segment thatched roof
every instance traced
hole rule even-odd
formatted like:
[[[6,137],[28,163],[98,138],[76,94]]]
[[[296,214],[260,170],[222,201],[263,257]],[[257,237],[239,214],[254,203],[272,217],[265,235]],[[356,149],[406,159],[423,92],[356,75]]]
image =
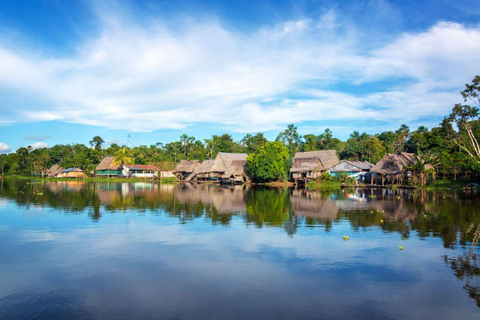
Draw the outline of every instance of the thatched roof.
[[[222,178],[229,178],[233,176],[241,176],[246,170],[246,160],[233,160],[230,165],[222,176]]]
[[[321,171],[340,163],[336,150],[322,150],[320,151],[297,152],[294,157],[292,167],[289,172],[300,172],[317,171]]]
[[[384,175],[397,174],[401,173],[405,171],[405,167],[414,165],[417,163],[417,159],[413,153],[407,153],[403,152],[399,154],[386,154],[376,165],[372,167],[370,171],[376,173]],[[425,169],[431,169],[434,167],[429,164],[425,165]]]
[[[216,159],[211,167],[210,172],[214,172],[227,173],[241,174],[245,171],[246,162],[247,154],[225,153],[218,153]]]
[[[173,173],[180,172],[185,172],[190,173],[194,172],[195,168],[200,164],[200,161],[198,160],[181,160],[174,170],[172,171]]]
[[[57,164],[56,164],[51,167],[51,168],[46,171],[48,172],[46,172],[48,176],[55,176],[57,175],[64,170],[66,169],[62,167]]]
[[[202,173],[206,173],[210,172],[212,166],[214,162],[214,160],[205,160],[195,169],[194,173],[198,174]]]
[[[101,163],[97,166],[96,170],[98,171],[105,170],[113,170],[117,171],[122,169],[122,165],[120,164],[114,164],[114,158],[113,156],[109,156],[102,159]]]

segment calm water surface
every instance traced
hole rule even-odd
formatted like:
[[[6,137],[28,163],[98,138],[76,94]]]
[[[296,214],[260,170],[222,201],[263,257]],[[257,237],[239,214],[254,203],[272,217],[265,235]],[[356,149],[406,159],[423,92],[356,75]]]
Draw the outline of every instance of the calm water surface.
[[[480,268],[479,261],[480,213],[479,194],[465,192],[429,193],[422,191],[365,190],[323,194],[284,189],[223,188],[218,186],[165,185],[138,183],[31,182],[7,180],[0,182],[0,319],[282,319],[355,318],[384,319],[480,319]]]

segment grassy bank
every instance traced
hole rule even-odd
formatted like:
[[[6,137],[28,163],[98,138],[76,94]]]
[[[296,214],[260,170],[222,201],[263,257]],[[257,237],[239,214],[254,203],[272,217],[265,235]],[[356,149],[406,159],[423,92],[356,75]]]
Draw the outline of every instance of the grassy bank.
[[[442,179],[440,180],[436,180],[432,182],[426,186],[419,186],[418,189],[431,190],[458,190],[462,189],[468,185],[470,183],[478,183],[478,181],[470,180],[454,180]]]
[[[306,188],[307,188],[312,191],[336,191],[341,190],[342,186],[342,182],[332,181],[311,181],[306,183]]]

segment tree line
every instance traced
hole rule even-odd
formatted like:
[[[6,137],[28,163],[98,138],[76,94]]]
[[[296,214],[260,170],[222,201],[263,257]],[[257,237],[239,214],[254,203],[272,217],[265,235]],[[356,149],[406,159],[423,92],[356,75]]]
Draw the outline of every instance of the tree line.
[[[251,170],[263,171],[259,175],[263,181],[276,180],[286,176],[294,154],[300,151],[327,150],[337,150],[341,160],[368,161],[375,164],[387,153],[411,152],[421,157],[425,162],[433,165],[440,174],[455,176],[458,172],[480,173],[480,147],[478,141],[480,134],[480,124],[478,111],[480,88],[480,76],[476,76],[471,84],[466,84],[466,89],[461,92],[463,102],[454,106],[450,115],[446,116],[439,126],[429,129],[421,125],[417,130],[412,130],[404,124],[394,131],[386,131],[375,134],[370,134],[353,131],[345,142],[335,137],[330,128],[319,134],[310,133],[300,136],[297,126],[291,124],[283,131],[279,133],[274,141],[268,141],[263,133],[247,134],[239,141],[235,141],[230,134],[214,135],[208,139],[201,140],[184,134],[176,141],[164,144],[160,142],[152,145],[122,145],[112,144],[105,148],[105,141],[99,136],[94,136],[88,145],[79,144],[56,145],[49,148],[34,149],[30,146],[20,148],[13,153],[0,155],[0,171],[2,175],[34,175],[46,170],[54,164],[59,164],[63,167],[78,167],[89,173],[94,171],[96,167],[105,156],[115,156],[118,163],[155,164],[162,170],[172,170],[180,160],[197,160],[214,159],[218,152],[249,153],[248,163]]]

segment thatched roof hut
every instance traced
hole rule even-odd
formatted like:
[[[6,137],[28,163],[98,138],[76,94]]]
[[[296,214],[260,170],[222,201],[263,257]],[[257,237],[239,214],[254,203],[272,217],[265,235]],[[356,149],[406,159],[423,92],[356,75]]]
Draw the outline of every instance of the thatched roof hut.
[[[205,179],[209,177],[209,174],[212,166],[214,162],[214,160],[204,160],[201,164],[196,167],[193,173],[188,176],[185,180],[187,182],[198,179]]]
[[[336,150],[322,150],[320,151],[297,152],[294,157],[291,169],[290,170],[294,179],[305,178],[317,178],[320,174],[322,172],[331,167],[340,163]]]
[[[248,175],[246,169],[246,162],[247,154],[225,153],[222,152],[217,154],[217,156],[212,165],[210,171],[210,175],[214,177],[220,178],[224,181],[237,182],[243,182],[244,179],[248,181]]]
[[[82,169],[78,168],[67,168],[69,169],[62,170],[62,171],[58,176],[58,177],[73,178],[85,178],[87,177],[85,173]]]
[[[177,179],[184,180],[195,171],[196,168],[200,165],[200,161],[198,160],[181,160],[176,167],[172,172],[175,176]]]
[[[371,172],[376,173],[382,175],[394,175],[403,173],[406,171],[405,167],[411,166],[417,164],[417,159],[413,153],[407,153],[403,152],[399,154],[387,154],[374,166],[370,170]],[[425,169],[431,169],[434,167],[429,164],[425,165]]]
[[[112,156],[108,156],[110,157],[104,157],[99,165],[97,166],[96,171],[103,171],[108,170],[115,171],[122,170],[122,165],[120,164],[114,164],[114,157]]]
[[[56,164],[51,167],[51,168],[46,171],[47,176],[50,177],[57,177],[65,168],[62,167],[57,164]]]
[[[296,172],[319,171],[323,171],[339,163],[340,163],[336,150],[323,150],[319,151],[297,152],[294,157],[292,167],[289,172]]]

